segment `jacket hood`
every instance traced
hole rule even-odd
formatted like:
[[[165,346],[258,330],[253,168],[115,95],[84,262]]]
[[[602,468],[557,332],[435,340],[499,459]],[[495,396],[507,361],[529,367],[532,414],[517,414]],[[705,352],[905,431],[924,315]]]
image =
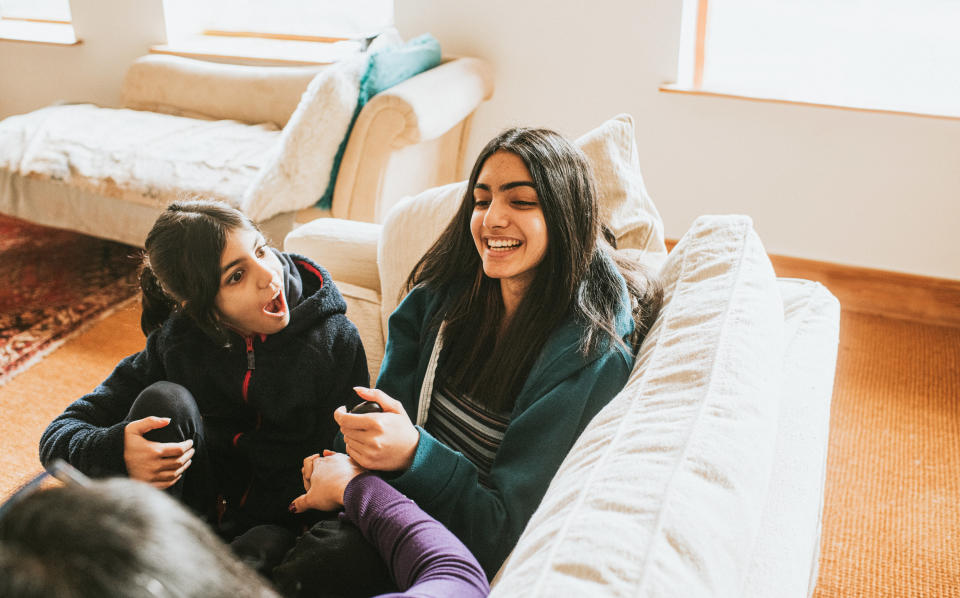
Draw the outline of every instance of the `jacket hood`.
[[[286,302],[290,311],[290,322],[286,328],[271,336],[280,337],[296,334],[305,328],[313,326],[318,321],[335,314],[345,314],[347,306],[345,301],[326,270],[305,256],[281,252],[274,249],[283,267]]]

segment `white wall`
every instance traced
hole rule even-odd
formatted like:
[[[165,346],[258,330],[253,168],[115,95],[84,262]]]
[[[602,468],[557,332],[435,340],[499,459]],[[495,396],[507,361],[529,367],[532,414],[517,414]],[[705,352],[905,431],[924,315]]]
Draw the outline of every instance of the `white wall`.
[[[83,43],[73,46],[60,46],[0,40],[0,118],[29,111],[59,101],[83,101],[112,106],[119,105],[122,78],[126,68],[134,59],[147,53],[150,46],[166,42],[161,0],[70,0],[72,19],[77,36]]]
[[[668,237],[679,238],[699,213],[750,213],[769,252],[960,280],[960,122],[955,121],[661,93],[657,86],[674,78],[679,32],[680,0],[596,0],[584,4],[562,0],[488,0],[481,2],[396,0],[396,23],[406,38],[429,30],[440,40],[446,53],[479,56],[491,61],[496,71],[496,95],[477,112],[470,149],[474,156],[485,141],[506,126],[521,124],[549,126],[576,137],[617,112],[633,114],[646,183],[663,216]],[[159,0],[70,0],[82,45],[68,48],[0,41],[0,117],[34,109],[59,99],[92,101],[109,105],[118,104],[122,74],[130,61],[164,38]]]
[[[627,112],[634,116],[645,179],[664,219],[668,237],[679,238],[698,214],[743,212],[751,215],[768,252],[960,280],[960,121],[662,93],[657,87],[675,77],[679,38],[680,0],[595,0],[585,3],[556,0],[487,0],[481,3],[428,0],[397,0],[395,20],[405,38],[428,30],[439,39],[446,53],[479,56],[491,61],[496,71],[495,98],[480,108],[474,122],[471,155],[502,128],[518,124],[548,126],[575,137],[616,113]]]

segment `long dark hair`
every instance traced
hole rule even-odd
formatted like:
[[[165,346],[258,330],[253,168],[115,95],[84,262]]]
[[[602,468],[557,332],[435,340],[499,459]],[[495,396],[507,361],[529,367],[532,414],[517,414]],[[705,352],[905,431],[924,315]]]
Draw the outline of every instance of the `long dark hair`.
[[[155,222],[145,241],[145,253],[140,275],[142,310],[141,327],[145,335],[160,327],[173,311],[182,312],[191,318],[208,337],[220,344],[227,344],[229,336],[219,321],[214,302],[219,291],[221,270],[220,261],[228,233],[237,229],[256,229],[255,225],[240,211],[221,202],[199,199],[189,199],[172,202]]]
[[[408,278],[404,291],[421,284],[448,294],[431,325],[437,327],[446,320],[443,369],[453,386],[482,404],[499,411],[510,409],[532,366],[551,333],[571,315],[585,326],[579,349],[586,355],[622,341],[616,329],[616,317],[622,306],[622,277],[626,282],[637,333],[632,340],[638,343],[654,320],[662,299],[662,286],[640,266],[615,254],[613,237],[601,223],[592,171],[586,156],[562,136],[548,129],[511,128],[487,143],[474,164],[465,193],[457,213],[434,244],[419,261]],[[485,276],[469,227],[474,207],[474,187],[487,158],[504,150],[522,159],[531,176],[544,215],[549,239],[547,250],[524,297],[502,334],[498,334],[504,313],[499,281]]]
[[[0,595],[19,598],[86,597],[154,598],[158,596],[175,596],[205,598],[264,598],[278,596],[252,570],[243,564],[213,533],[208,526],[170,497],[142,482],[118,478],[91,482],[89,487],[70,484],[37,491],[13,505],[0,521]]]

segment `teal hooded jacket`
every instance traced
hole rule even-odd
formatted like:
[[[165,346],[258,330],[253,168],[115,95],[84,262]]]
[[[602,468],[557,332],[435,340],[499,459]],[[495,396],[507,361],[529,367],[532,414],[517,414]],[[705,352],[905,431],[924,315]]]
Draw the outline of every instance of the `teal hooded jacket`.
[[[490,489],[479,484],[477,470],[472,462],[419,428],[420,437],[411,468],[387,480],[457,535],[474,554],[491,579],[503,563],[540,502],[561,463],[586,425],[624,386],[635,362],[627,341],[634,328],[626,286],[622,283],[622,306],[615,323],[624,344],[605,342],[600,349],[585,357],[579,348],[585,327],[569,318],[550,335],[515,401],[510,421],[490,471]],[[412,290],[389,318],[385,354],[376,386],[402,403],[409,416],[416,416],[421,387],[438,331],[429,322],[442,303],[440,295],[420,286]]]

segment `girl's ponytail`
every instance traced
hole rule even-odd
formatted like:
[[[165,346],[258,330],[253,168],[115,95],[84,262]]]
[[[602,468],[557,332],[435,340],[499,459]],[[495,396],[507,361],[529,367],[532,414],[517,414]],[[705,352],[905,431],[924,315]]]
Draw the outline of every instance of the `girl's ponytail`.
[[[139,279],[141,290],[141,301],[142,305],[141,328],[146,337],[153,331],[159,328],[177,306],[177,302],[165,292],[155,274],[146,259],[141,268]]]

